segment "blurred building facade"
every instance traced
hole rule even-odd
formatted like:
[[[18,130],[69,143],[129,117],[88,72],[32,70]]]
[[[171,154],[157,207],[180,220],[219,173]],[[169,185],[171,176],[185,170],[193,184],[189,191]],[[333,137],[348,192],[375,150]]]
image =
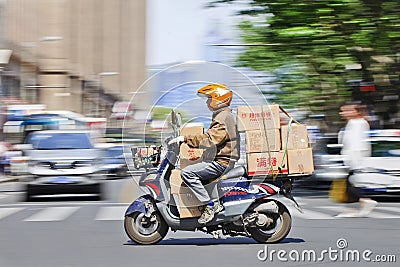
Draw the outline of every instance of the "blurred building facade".
[[[31,103],[38,103],[45,104],[49,110],[56,110],[65,109],[91,116],[108,116],[114,101],[129,101],[132,96],[132,91],[136,91],[147,77],[145,56],[146,42],[146,0],[137,0],[133,1],[119,0],[110,1],[104,0],[3,0],[1,4],[3,43],[1,48],[11,49],[13,53],[10,62],[4,69],[2,76],[3,84],[1,94],[18,96]],[[142,108],[147,104],[146,95],[137,95],[136,108]]]

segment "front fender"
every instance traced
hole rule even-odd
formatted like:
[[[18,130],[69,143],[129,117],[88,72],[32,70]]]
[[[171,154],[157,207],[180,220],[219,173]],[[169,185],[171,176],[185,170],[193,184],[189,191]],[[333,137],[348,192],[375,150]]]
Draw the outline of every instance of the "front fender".
[[[145,215],[148,211],[148,209],[145,204],[145,203],[149,201],[152,201],[152,199],[150,196],[146,195],[144,196],[142,196],[137,199],[132,203],[130,205],[127,209],[125,213],[125,216],[129,216],[134,213],[137,212],[144,213]]]

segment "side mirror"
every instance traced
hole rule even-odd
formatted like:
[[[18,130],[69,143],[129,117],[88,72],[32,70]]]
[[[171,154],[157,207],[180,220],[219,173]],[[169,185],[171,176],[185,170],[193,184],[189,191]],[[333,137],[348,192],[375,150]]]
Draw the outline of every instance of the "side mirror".
[[[178,124],[177,123],[177,119],[176,114],[174,110],[172,110],[171,113],[171,123],[174,125]]]
[[[182,125],[182,117],[180,113],[177,113],[176,116],[176,124],[178,128],[179,130]]]

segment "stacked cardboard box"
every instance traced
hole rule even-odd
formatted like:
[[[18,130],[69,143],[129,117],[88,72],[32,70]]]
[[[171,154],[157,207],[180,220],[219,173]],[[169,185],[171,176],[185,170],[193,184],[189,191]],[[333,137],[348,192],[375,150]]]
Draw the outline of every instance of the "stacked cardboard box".
[[[171,187],[171,194],[176,195],[178,209],[180,214],[180,218],[184,218],[197,217],[201,215],[199,208],[202,204],[195,196],[191,190],[183,182],[181,175],[181,170],[188,166],[202,161],[203,153],[203,149],[189,147],[187,144],[183,143],[180,147],[180,169],[175,169],[171,171],[170,183]],[[200,126],[186,126],[181,128],[180,135],[187,136],[200,134],[204,134],[204,127]]]
[[[287,174],[304,173],[308,173],[313,171],[312,153],[309,147],[307,132],[306,126],[293,124],[289,125],[280,125],[286,120],[281,120],[282,115],[279,105],[264,105],[262,106],[240,106],[237,110],[237,118],[238,130],[244,133],[248,173],[251,176],[264,175],[279,173]]]
[[[306,125],[302,124],[293,124],[289,125],[284,125],[281,127],[282,145],[282,149],[286,149],[287,153],[289,169],[289,174],[310,173],[314,172],[312,149],[309,144],[307,129]]]
[[[196,198],[191,189],[186,186],[183,181],[181,177],[181,170],[175,169],[171,171],[170,181],[171,189],[171,194],[177,196],[178,202],[177,204],[180,215],[180,219],[181,218],[200,217],[201,213],[199,209],[203,204]]]

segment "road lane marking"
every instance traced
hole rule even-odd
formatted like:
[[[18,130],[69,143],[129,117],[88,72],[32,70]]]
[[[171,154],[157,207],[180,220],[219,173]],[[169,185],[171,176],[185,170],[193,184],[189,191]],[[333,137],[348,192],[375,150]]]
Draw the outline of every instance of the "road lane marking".
[[[400,213],[400,207],[381,207],[379,206],[375,208],[378,210],[384,210],[397,213]]]
[[[40,210],[24,220],[28,222],[51,221],[60,221],[64,220],[73,214],[84,205],[80,206],[67,206],[56,207],[50,206],[41,208]],[[333,210],[339,213],[348,207],[342,205],[336,206],[319,206],[313,207],[313,210],[305,209],[303,214],[294,208],[293,207],[289,207],[292,216],[297,218],[309,220],[328,219],[337,219],[331,214]],[[99,206],[95,215],[94,220],[99,221],[120,221],[124,219],[124,214],[127,207],[126,205],[121,205],[117,203],[113,203],[115,205],[110,205],[111,203],[101,203],[105,206]],[[400,219],[400,207],[395,207],[387,206],[385,207],[379,206],[367,217],[381,219]],[[1,207],[0,205],[0,220],[20,211],[26,210],[30,211],[29,206],[21,207],[23,206],[17,206]],[[328,212],[324,212],[325,209]]]
[[[0,219],[2,219],[8,216],[21,210],[26,209],[24,208],[19,208],[16,207],[12,208],[1,208],[0,211]]]
[[[378,212],[375,210],[380,209],[384,209],[389,210],[390,208],[393,212],[396,208],[390,207],[381,207],[374,209],[367,217],[371,218],[388,219],[396,219],[400,218],[400,215],[396,215],[387,213]],[[339,206],[325,206],[321,207],[317,207],[323,209],[327,209],[335,211],[342,212],[344,208]],[[359,210],[357,209],[352,209],[356,212]],[[398,209],[398,212],[400,212],[400,209]]]
[[[60,221],[64,220],[70,216],[79,209],[81,208],[79,207],[49,207],[47,208],[42,210],[25,219],[24,221],[32,222],[47,221]]]
[[[367,217],[383,219],[399,219],[400,217],[400,215],[396,215],[392,214],[384,213],[373,211],[372,211],[370,215],[367,216]]]
[[[115,206],[113,207],[101,207],[98,212],[95,218],[95,220],[112,221],[119,220],[123,220],[126,209],[126,207],[124,206]]]
[[[334,219],[334,217],[328,214],[323,213],[309,210],[307,209],[303,209],[303,213],[300,213],[297,209],[293,208],[290,208],[290,214],[291,212],[292,216],[297,217],[303,219],[321,219],[319,220],[326,219]]]

